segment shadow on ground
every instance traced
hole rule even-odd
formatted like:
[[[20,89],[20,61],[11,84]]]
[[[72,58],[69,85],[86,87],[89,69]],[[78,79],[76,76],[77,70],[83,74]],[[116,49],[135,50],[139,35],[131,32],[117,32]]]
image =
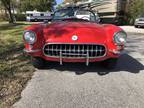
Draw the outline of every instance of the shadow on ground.
[[[144,65],[134,58],[128,55],[129,54],[125,54],[120,57],[116,68],[111,70],[106,69],[101,66],[100,63],[90,63],[90,65],[88,66],[85,65],[85,63],[65,63],[61,66],[62,65],[58,65],[60,64],[56,62],[51,62],[47,64],[46,69],[55,69],[59,71],[70,71],[75,72],[75,73],[80,75],[81,74],[88,73],[92,73],[94,72],[99,74],[100,76],[101,74],[102,73],[104,73],[107,74],[113,72],[123,72],[138,73],[143,70],[144,70]],[[102,74],[103,75],[105,74]]]

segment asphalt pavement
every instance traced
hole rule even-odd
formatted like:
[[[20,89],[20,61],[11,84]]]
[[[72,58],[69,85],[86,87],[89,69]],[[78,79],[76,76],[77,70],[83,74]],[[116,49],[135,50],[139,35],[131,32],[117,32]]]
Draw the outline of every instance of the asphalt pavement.
[[[143,108],[144,106],[144,29],[135,29],[134,27],[124,26],[122,28],[128,32],[128,41],[125,53],[121,56],[118,62],[116,69],[110,71],[103,68],[98,65],[100,64],[91,63],[88,67],[83,63],[64,63],[63,67],[57,63],[53,63],[49,64],[48,68],[44,70],[37,70],[34,74],[32,78],[28,83],[26,88],[23,91],[21,95],[22,97],[18,102],[13,105],[14,108]],[[105,75],[99,75],[98,72],[109,72]]]

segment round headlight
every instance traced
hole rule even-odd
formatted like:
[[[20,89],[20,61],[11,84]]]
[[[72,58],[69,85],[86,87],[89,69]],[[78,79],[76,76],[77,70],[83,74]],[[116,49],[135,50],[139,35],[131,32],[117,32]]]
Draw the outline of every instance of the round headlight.
[[[117,32],[114,36],[114,42],[119,45],[122,45],[126,43],[127,35],[124,31],[119,31],[121,32]]]
[[[24,34],[24,38],[25,42],[27,42],[29,44],[34,44],[36,40],[36,34],[34,32],[30,31],[25,31]]]
[[[135,20],[136,22],[140,20],[138,19]]]

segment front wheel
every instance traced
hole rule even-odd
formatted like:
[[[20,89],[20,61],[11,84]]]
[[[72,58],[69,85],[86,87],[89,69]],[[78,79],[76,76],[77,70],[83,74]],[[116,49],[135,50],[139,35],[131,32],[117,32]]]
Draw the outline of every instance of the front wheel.
[[[38,69],[44,69],[45,65],[45,60],[41,58],[37,57],[32,57],[31,60],[33,66]]]
[[[104,66],[106,68],[110,69],[114,69],[116,67],[118,59],[116,58],[112,58],[107,60],[106,60],[102,62],[102,66]]]
[[[136,26],[135,24],[135,28],[138,28],[137,24]]]

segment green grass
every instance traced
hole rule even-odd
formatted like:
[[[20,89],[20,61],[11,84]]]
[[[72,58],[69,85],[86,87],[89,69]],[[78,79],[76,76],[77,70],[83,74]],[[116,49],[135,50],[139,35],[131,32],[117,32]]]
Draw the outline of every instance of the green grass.
[[[23,55],[23,51],[22,51],[24,47],[22,37],[22,36],[24,28],[32,24],[30,24],[25,22],[19,22],[16,24],[10,24],[6,22],[0,22],[0,108],[10,107],[15,101],[20,98],[20,94],[28,80],[31,79],[32,73],[33,75],[34,70],[33,66],[30,63],[30,58],[26,56]]]
[[[11,48],[11,50],[19,47],[22,47],[23,43],[22,45],[23,42],[22,39],[22,35],[24,27],[28,26],[29,25],[31,24],[23,23],[11,24],[4,22],[3,21],[1,25],[0,23],[0,54],[6,51],[9,51]]]

